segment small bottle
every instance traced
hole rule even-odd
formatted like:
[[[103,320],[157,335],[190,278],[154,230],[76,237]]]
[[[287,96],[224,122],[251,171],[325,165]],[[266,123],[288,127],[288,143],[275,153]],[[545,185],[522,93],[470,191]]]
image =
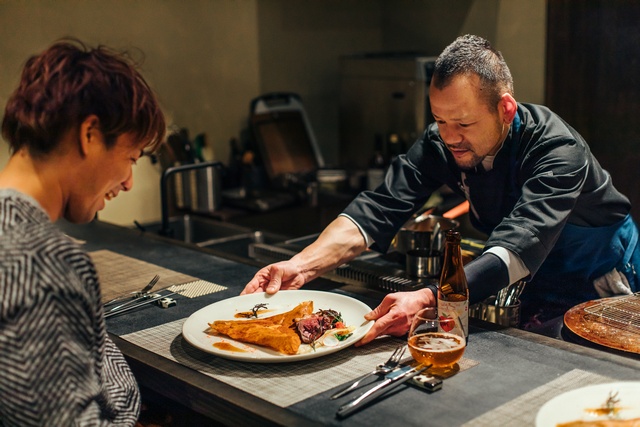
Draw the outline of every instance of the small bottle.
[[[387,155],[389,162],[393,162],[397,156],[405,153],[404,141],[403,141],[398,133],[392,133],[388,135],[386,150],[387,150]]]
[[[383,182],[385,173],[386,164],[382,149],[383,151],[382,137],[378,134],[376,134],[375,139],[374,152],[369,163],[369,167],[367,171],[367,190],[373,190],[379,186]]]
[[[437,302],[439,318],[453,318],[462,328],[464,332],[466,341],[468,341],[468,321],[469,293],[468,286],[463,264],[461,250],[461,236],[458,231],[448,230],[446,233],[443,264],[438,289]]]

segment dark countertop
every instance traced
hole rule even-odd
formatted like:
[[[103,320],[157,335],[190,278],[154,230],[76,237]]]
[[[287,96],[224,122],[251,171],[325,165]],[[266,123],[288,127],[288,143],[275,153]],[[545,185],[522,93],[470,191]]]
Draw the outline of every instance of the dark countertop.
[[[324,392],[286,408],[280,407],[124,340],[118,335],[187,317],[191,313],[215,300],[236,296],[261,265],[254,262],[175,242],[152,234],[95,221],[85,225],[59,224],[66,233],[83,241],[87,251],[106,249],[226,286],[226,291],[188,301],[179,301],[178,310],[162,310],[162,315],[150,316],[142,311],[132,313],[125,318],[109,318],[107,324],[111,337],[124,353],[140,384],[197,412],[227,425],[353,425],[406,424],[459,425],[553,380],[574,369],[578,369],[619,380],[640,380],[640,360],[636,357],[625,357],[515,329],[500,329],[494,325],[472,320],[469,345],[464,355],[480,364],[446,380],[442,391],[428,395],[421,391],[410,389],[391,395],[370,408],[341,421],[333,415],[341,402],[327,400],[330,392]],[[385,294],[380,292],[336,283],[325,279],[319,279],[304,287],[346,294],[375,306]],[[426,423],[422,413],[428,413],[430,421]]]

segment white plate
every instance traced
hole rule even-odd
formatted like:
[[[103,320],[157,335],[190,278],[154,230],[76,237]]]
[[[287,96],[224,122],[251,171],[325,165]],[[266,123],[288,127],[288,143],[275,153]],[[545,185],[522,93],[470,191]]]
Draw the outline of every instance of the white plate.
[[[640,417],[640,382],[634,381],[618,382],[594,385],[581,388],[566,392],[552,399],[543,405],[536,416],[536,427],[555,427],[560,423],[564,423],[572,421],[586,421],[607,420],[606,416],[594,414],[595,410],[604,406],[610,392],[618,392],[619,403],[615,406],[620,409],[618,413],[620,419],[631,419]]]
[[[225,358],[250,362],[270,363],[289,362],[315,358],[339,351],[353,344],[362,338],[373,325],[373,321],[366,321],[363,316],[372,310],[365,304],[348,296],[326,292],[301,290],[292,290],[288,291],[280,291],[274,295],[268,295],[264,293],[257,293],[239,296],[217,302],[201,309],[192,314],[184,323],[182,331],[184,338],[192,345],[204,351]],[[320,309],[332,309],[341,313],[345,326],[352,326],[356,328],[351,336],[334,347],[319,346],[314,350],[308,345],[302,344],[297,355],[285,355],[265,347],[238,342],[223,335],[217,336],[208,334],[208,324],[216,320],[237,320],[234,316],[237,312],[250,311],[256,304],[267,303],[270,311],[260,317],[267,317],[291,310],[300,303],[306,301],[313,301],[313,307],[314,313]],[[216,342],[227,342],[245,352],[225,350],[214,347]]]

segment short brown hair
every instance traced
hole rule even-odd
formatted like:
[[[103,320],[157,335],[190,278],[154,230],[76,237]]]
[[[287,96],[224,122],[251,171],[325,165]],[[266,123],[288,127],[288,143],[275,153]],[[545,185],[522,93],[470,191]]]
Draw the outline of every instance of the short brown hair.
[[[13,152],[26,147],[33,156],[49,153],[59,142],[64,133],[77,126],[90,115],[96,115],[100,121],[100,130],[104,134],[107,147],[111,147],[119,135],[132,132],[137,141],[147,141],[146,147],[152,151],[156,149],[164,138],[166,128],[164,116],[155,95],[137,69],[137,65],[126,52],[117,52],[103,46],[89,48],[77,39],[64,39],[55,43],[42,53],[28,59],[23,69],[18,87],[8,100],[2,124],[2,135],[9,143]]]
[[[473,35],[465,35],[458,38],[448,46],[444,50],[435,62],[432,84],[438,89],[442,89],[448,85],[454,77],[474,74],[480,77],[481,93],[487,104],[492,110],[496,109],[502,95],[505,91],[513,96],[513,80],[509,69],[501,53],[492,47],[488,41],[481,37]]]

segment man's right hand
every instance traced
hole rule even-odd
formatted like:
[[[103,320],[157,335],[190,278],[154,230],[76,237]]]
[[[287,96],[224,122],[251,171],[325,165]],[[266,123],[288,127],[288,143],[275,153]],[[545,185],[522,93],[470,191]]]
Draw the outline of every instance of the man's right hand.
[[[351,219],[340,216],[327,226],[316,240],[289,260],[269,265],[258,271],[254,277],[245,287],[241,295],[264,291],[272,295],[281,289],[299,289],[306,283],[352,259],[366,249],[366,242],[357,225]]]
[[[258,271],[251,281],[246,285],[241,295],[259,292],[265,292],[269,294],[274,294],[281,289],[300,289],[305,283],[305,278],[297,264],[290,260],[276,263],[267,266]]]

